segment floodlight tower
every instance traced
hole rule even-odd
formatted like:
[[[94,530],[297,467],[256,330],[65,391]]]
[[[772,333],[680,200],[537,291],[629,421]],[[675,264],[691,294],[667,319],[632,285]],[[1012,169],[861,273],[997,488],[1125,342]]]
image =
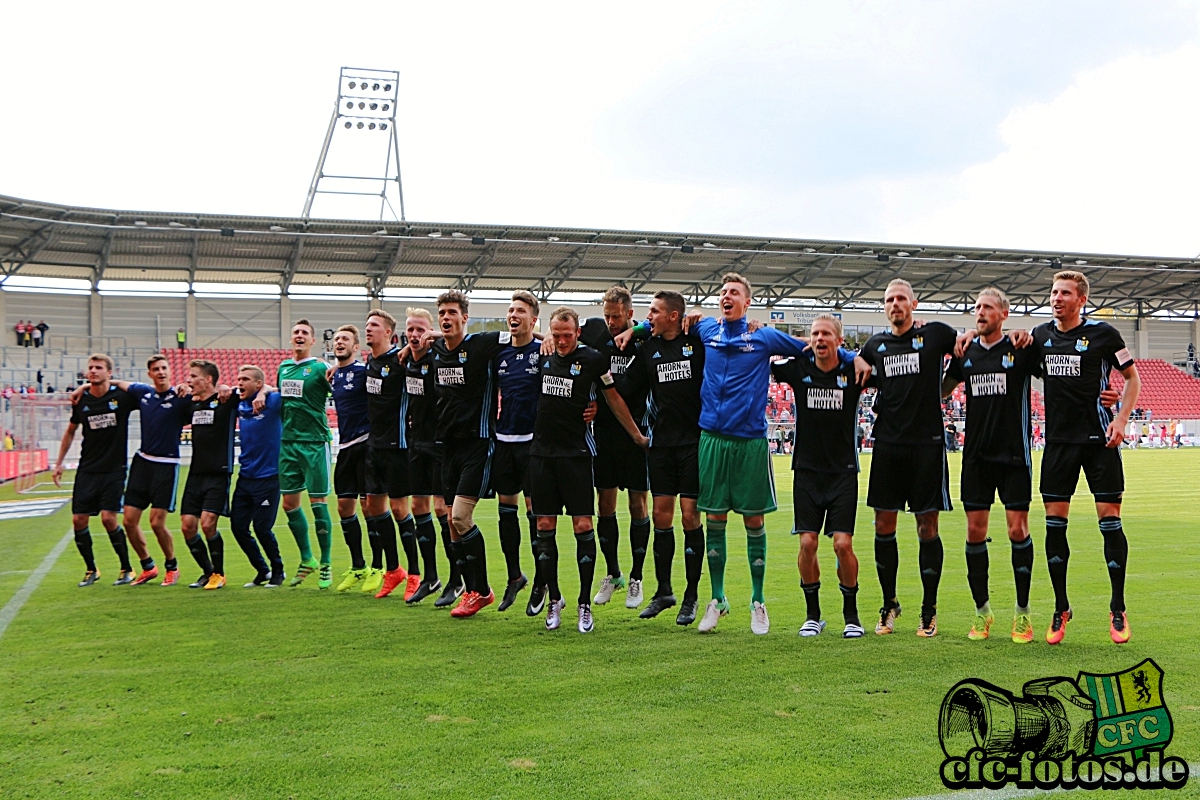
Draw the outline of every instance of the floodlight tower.
[[[384,211],[389,209],[394,219],[397,215],[387,192],[394,182],[400,212],[398,220],[405,221],[405,212],[400,172],[398,137],[396,131],[396,108],[398,96],[398,71],[341,67],[337,99],[303,209],[302,218],[309,218],[316,194],[326,194],[380,197],[380,221],[384,218]],[[354,145],[360,148],[367,144],[361,137],[382,135],[387,137],[387,154],[382,174],[366,175],[342,175],[326,174],[325,167],[333,136],[340,129],[348,132],[342,137],[355,137]],[[322,181],[354,181],[373,182],[378,191],[362,191],[321,188]]]

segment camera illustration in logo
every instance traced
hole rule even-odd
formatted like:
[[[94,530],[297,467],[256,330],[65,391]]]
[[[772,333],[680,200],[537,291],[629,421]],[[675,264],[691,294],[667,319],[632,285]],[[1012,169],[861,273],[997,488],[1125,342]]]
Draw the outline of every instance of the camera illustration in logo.
[[[949,788],[997,788],[1011,782],[1025,788],[1120,786],[1146,788],[1181,788],[1188,779],[1188,764],[1163,752],[1173,737],[1172,720],[1163,700],[1163,670],[1150,658],[1126,670],[1111,674],[1080,673],[1074,680],[1066,677],[1042,678],[1025,682],[1020,696],[988,682],[972,678],[960,681],[947,692],[939,713],[939,737],[946,759],[942,765],[942,782]]]

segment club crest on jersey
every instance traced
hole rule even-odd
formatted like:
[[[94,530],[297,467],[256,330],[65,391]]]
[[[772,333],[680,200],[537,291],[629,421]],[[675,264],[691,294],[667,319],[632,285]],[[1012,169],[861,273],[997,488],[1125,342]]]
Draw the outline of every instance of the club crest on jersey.
[[[118,407],[118,401],[114,399],[108,401],[108,407],[112,410],[116,410]]]
[[[1074,348],[1079,352],[1085,352],[1089,346],[1089,342],[1087,338],[1083,337],[1076,341]]]
[[[215,409],[219,404],[218,400],[214,399],[209,402],[209,407]]]
[[[307,367],[305,367],[301,373],[305,376],[311,374],[311,368]]]
[[[575,376],[581,374],[581,363],[577,362],[571,365],[570,370],[571,375]]]
[[[691,357],[693,354],[693,347],[690,345],[684,345],[682,348],[682,353],[684,357]],[[656,357],[658,355],[656,352]]]
[[[428,374],[429,366],[428,364],[422,364],[421,367],[420,371],[422,375],[424,375]]]
[[[465,363],[467,360],[467,353],[464,351],[460,351],[458,354],[458,359],[460,363]]]
[[[390,372],[390,368],[387,366],[383,366],[381,369],[381,377],[386,378]]]
[[[913,338],[911,343],[914,350],[918,350],[922,349],[924,345],[923,336],[918,336]]]
[[[1001,362],[1002,366],[1007,369],[1012,367],[1015,363],[1015,359],[1012,353],[1007,353],[1002,355]]]
[[[844,389],[848,384],[847,377],[843,375],[839,375],[836,379],[837,386]]]

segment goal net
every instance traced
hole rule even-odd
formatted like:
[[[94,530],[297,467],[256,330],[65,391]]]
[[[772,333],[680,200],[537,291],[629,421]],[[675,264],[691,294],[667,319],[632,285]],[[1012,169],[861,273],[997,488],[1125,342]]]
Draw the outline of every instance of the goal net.
[[[13,450],[4,452],[3,476],[5,480],[15,480],[16,491],[21,494],[60,494],[64,491],[55,486],[49,474],[62,437],[70,421],[71,403],[66,394],[32,394],[12,396],[12,430]],[[64,466],[70,470],[77,466],[82,438],[77,436],[66,457]],[[69,491],[69,484],[64,483],[64,488]]]

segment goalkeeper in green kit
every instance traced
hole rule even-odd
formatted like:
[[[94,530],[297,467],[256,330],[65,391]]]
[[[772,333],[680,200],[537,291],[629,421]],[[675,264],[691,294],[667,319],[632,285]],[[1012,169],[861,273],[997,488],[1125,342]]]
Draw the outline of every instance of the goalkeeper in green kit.
[[[289,527],[300,551],[301,563],[288,585],[297,586],[319,569],[318,588],[325,589],[332,585],[331,551],[332,547],[332,527],[326,499],[331,492],[331,435],[326,414],[326,402],[332,391],[326,376],[328,365],[310,354],[315,341],[315,332],[308,320],[300,319],[294,325],[291,332],[293,358],[282,361],[277,374],[277,389],[282,397],[282,432],[279,466],[280,492]],[[301,506],[301,493],[308,491],[320,554],[319,562],[313,556],[306,517]],[[261,394],[254,407],[266,399]]]

